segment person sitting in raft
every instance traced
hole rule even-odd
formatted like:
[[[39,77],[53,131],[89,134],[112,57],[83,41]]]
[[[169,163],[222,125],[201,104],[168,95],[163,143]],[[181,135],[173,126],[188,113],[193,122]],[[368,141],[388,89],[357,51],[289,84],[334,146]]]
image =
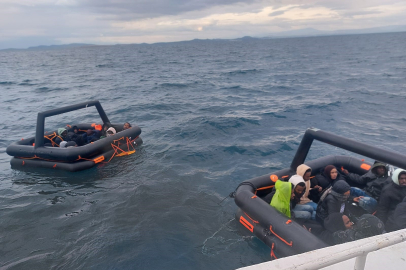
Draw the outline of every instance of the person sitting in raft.
[[[100,137],[100,133],[98,131],[90,129],[88,129],[84,135],[83,133],[83,139],[85,140],[86,144],[88,144],[98,140]]]
[[[103,124],[101,134],[100,139],[108,137],[107,136],[107,131],[111,126],[111,124],[107,122]]]
[[[392,182],[387,169],[386,164],[381,162],[375,161],[371,169],[364,175],[360,176],[358,174],[350,173],[345,169],[343,167],[342,171],[344,174],[347,181],[351,181],[362,186],[362,189],[355,187],[351,187],[351,196],[356,197],[362,196],[358,203],[364,209],[369,213],[373,213],[376,209],[382,190],[384,187]]]
[[[405,197],[402,202],[397,205],[393,213],[394,214],[389,217],[389,219],[386,223],[386,227],[387,231],[394,231],[402,229],[406,229],[406,197]]]
[[[291,218],[291,201],[294,197],[295,195],[292,183],[279,180],[275,182],[275,188],[273,197],[272,197],[270,205],[275,208],[275,209],[289,218]]]
[[[324,221],[323,227],[324,225],[325,230],[323,231],[318,235],[317,236],[329,245],[333,245],[337,244],[333,236],[333,234],[340,231],[344,231],[348,229],[352,229],[354,224],[349,218],[349,217],[338,212],[328,215],[328,216]]]
[[[55,139],[55,143],[59,145],[63,141],[70,141],[70,138],[67,136],[68,132],[65,128],[58,128],[58,132],[57,130],[58,135]]]
[[[123,129],[124,130],[128,129],[132,127],[130,123],[128,122],[126,122],[125,124],[124,122]]]
[[[300,205],[309,205],[313,207],[314,211],[314,218],[311,219],[315,219],[315,213],[317,209],[317,203],[313,202],[310,198],[314,197],[318,197],[319,192],[323,189],[319,186],[318,186],[316,181],[312,181],[310,180],[312,169],[308,166],[304,164],[300,164],[297,168],[296,174],[302,177],[305,182],[306,187],[305,192],[301,198],[299,204]]]
[[[106,134],[108,138],[109,137],[112,136],[116,134],[116,132],[115,128],[111,127],[107,130]]]
[[[81,146],[85,145],[87,141],[84,139],[83,135],[79,134],[79,130],[77,126],[72,126],[69,130],[67,135],[70,141],[74,141],[75,142],[77,146]]]
[[[350,195],[350,188],[351,188],[349,184],[343,180],[338,180],[333,186],[327,195],[323,200],[319,202],[316,213],[316,220],[322,224],[323,224],[325,219],[332,213],[340,213],[345,215],[350,216],[350,213],[348,207],[349,206],[347,201]]]
[[[60,148],[64,148],[75,147],[78,145],[73,141],[66,142],[68,141],[62,141],[59,146]]]
[[[374,216],[369,214],[365,214],[360,217],[357,221],[355,225],[353,225],[349,218],[339,213],[335,213],[329,215],[325,220],[324,224],[326,228],[326,231],[322,232],[319,237],[327,243],[331,245],[340,244],[378,235],[385,233],[385,227],[382,221],[378,218]]]
[[[306,190],[305,183],[304,179],[299,175],[293,175],[289,180],[289,182],[293,184],[293,188],[295,196],[291,203],[292,207],[292,210],[296,219],[315,219],[316,213],[316,212],[313,208],[313,206],[309,205],[300,204],[301,199]]]
[[[62,141],[61,143],[60,141],[59,147],[62,148],[66,148],[67,141]]]
[[[377,209],[376,216],[382,220],[385,224],[388,230],[388,231],[392,231],[395,227],[391,225],[394,223],[394,212],[398,204],[402,202],[402,201],[406,196],[406,170],[400,169],[396,169],[392,176],[392,182],[383,189],[379,202]]]
[[[327,165],[324,169],[322,173],[315,176],[315,180],[313,181],[318,184],[317,185],[321,187],[321,191],[319,191],[317,195],[317,193],[313,193],[313,197],[312,198],[314,202],[318,203],[320,199],[327,190],[331,189],[335,182],[339,180],[345,180],[345,178],[340,174],[339,173],[334,165]]]

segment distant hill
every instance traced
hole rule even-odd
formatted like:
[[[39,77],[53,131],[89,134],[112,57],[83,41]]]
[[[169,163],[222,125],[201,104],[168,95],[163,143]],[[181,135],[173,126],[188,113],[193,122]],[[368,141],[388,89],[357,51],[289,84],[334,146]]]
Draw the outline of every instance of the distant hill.
[[[97,46],[93,44],[77,43],[71,43],[73,44],[54,45],[48,45],[50,46],[43,45],[32,47],[30,47],[26,49],[12,49],[14,48],[0,50],[1,51],[14,51],[29,50],[33,51],[46,50],[57,50],[69,48],[81,47],[92,46]]]
[[[351,29],[331,31],[325,31],[319,30],[312,28],[306,28],[281,32],[273,33],[268,36],[264,37],[257,37],[245,36],[240,38],[230,39],[195,39],[186,41],[170,42],[162,42],[152,43],[157,45],[161,44],[174,43],[205,42],[209,42],[228,41],[226,40],[235,41],[239,40],[246,41],[260,39],[286,38],[293,37],[304,37],[325,36],[340,35],[363,34],[381,33],[400,32],[406,32],[406,25],[395,25],[389,26],[361,29]],[[28,50],[32,51],[47,50],[57,50],[69,48],[92,46],[99,46],[94,44],[78,43],[71,43],[73,44],[55,45],[51,45],[47,46],[43,45],[40,46],[30,47],[26,49],[4,49],[0,50],[1,51],[15,51]],[[116,46],[137,45],[151,45],[146,43],[139,44],[116,44]]]
[[[279,32],[278,33],[274,33],[267,37],[268,38],[291,37],[302,37],[317,36],[336,35],[359,34],[381,33],[398,32],[406,32],[406,25],[397,25],[395,26],[390,26],[380,27],[361,29],[351,29],[331,31],[323,31],[312,28],[307,28],[295,30]]]

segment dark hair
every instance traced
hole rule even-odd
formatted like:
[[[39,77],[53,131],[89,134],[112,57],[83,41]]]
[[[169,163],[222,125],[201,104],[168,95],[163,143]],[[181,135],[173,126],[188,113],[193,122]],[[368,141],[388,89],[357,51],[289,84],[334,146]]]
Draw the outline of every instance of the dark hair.
[[[401,171],[398,175],[398,179],[399,181],[400,177],[402,174],[406,174],[406,171]]]
[[[308,168],[305,172],[305,174],[312,171],[313,170],[309,168],[309,170]]]
[[[300,182],[295,186],[298,186],[305,187],[305,183],[304,182]]]
[[[132,127],[130,123],[129,122],[125,122],[124,124],[128,124],[130,128],[131,127]]]

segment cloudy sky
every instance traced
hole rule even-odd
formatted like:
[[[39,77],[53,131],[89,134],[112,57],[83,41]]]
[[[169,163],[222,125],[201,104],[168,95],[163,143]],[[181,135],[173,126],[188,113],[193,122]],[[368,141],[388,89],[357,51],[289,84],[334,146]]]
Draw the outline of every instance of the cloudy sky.
[[[269,36],[278,32],[307,28],[330,31],[345,29],[357,29],[396,25],[406,25],[406,0],[400,0],[273,0],[114,0],[0,0],[0,49],[9,48],[25,48],[30,46],[75,43],[109,44],[126,43],[148,43],[213,38],[236,38],[248,35],[258,37]]]

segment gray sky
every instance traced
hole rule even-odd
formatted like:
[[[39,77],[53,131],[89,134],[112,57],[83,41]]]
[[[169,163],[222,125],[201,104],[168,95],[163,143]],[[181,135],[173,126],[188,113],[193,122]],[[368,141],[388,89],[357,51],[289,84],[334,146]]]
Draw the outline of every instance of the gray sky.
[[[0,0],[0,49],[9,48],[25,48],[30,46],[75,43],[109,44],[126,43],[150,43],[212,38],[236,38],[246,36],[262,37],[269,36],[278,32],[308,28],[329,31],[345,29],[356,29],[378,27],[392,25],[406,25],[406,0],[318,0],[202,0]]]

